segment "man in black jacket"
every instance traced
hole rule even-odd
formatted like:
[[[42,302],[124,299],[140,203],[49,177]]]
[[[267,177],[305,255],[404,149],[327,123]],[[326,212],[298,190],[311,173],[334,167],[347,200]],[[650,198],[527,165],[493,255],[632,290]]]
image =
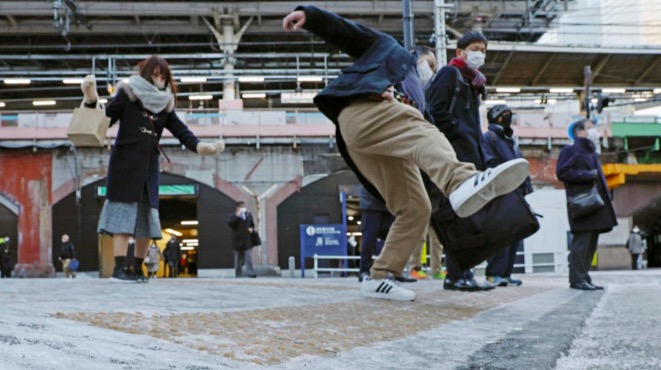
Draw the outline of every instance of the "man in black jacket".
[[[285,32],[304,28],[357,60],[314,98],[315,104],[336,126],[336,137],[340,153],[366,188],[373,194],[384,199],[388,209],[396,218],[386,239],[384,249],[371,268],[370,277],[362,280],[361,296],[407,301],[415,300],[415,292],[400,288],[393,277],[400,275],[423,232],[431,213],[431,206],[419,170],[424,171],[441,191],[448,196],[454,210],[462,217],[468,217],[497,196],[515,189],[524,179],[528,172],[528,163],[524,161],[510,163],[488,172],[479,173],[472,164],[459,162],[445,137],[424,118],[421,112],[425,110],[424,95],[415,67],[416,59],[392,37],[346,20],[336,15],[313,6],[300,6],[282,20]]]
[[[178,276],[180,260],[181,258],[181,246],[179,241],[176,235],[171,235],[171,238],[166,245],[166,247],[164,250],[164,254],[167,264],[169,268],[169,277],[174,278]]]
[[[486,54],[487,42],[486,38],[479,32],[471,31],[462,36],[457,42],[456,57],[445,67],[438,71],[426,89],[426,97],[429,111],[438,129],[442,131],[456,153],[457,158],[462,161],[471,163],[479,170],[485,170],[492,155],[484,148],[479,115],[480,95],[484,96],[486,79],[479,69],[483,63]],[[444,283],[444,289],[462,291],[493,290],[493,285],[476,281],[473,274],[470,270],[461,270],[452,253],[446,251],[446,265],[447,273]],[[526,173],[517,186],[527,177],[527,169]]]
[[[252,235],[255,226],[252,215],[247,209],[244,201],[238,201],[236,208],[235,213],[230,216],[228,224],[231,229],[233,242],[235,274],[237,278],[242,277],[242,269],[245,263],[248,276],[255,279],[256,275],[253,268],[252,261],[248,254],[252,253]]]
[[[489,124],[489,131],[484,134],[485,143],[493,156],[493,160],[487,166],[492,167],[513,159],[519,158],[523,158],[518,146],[513,139],[513,131],[511,127],[513,113],[506,105],[496,105],[489,109],[487,116]],[[510,246],[500,250],[497,254],[488,259],[488,264],[485,273],[489,282],[497,286],[505,286],[509,285],[520,286],[522,281],[511,277],[517,251],[523,249],[523,239]],[[528,177],[524,183],[517,190],[521,192],[524,196],[533,192],[530,178]]]
[[[76,259],[76,253],[74,244],[70,240],[69,236],[67,234],[63,234],[61,238],[61,249],[59,259],[61,261],[65,278],[76,278],[76,272],[69,269],[70,262]]]
[[[559,156],[556,169],[556,177],[564,183],[567,198],[587,191],[596,186],[599,194],[605,205],[592,213],[581,217],[574,218],[568,213],[569,223],[572,236],[569,259],[569,278],[570,288],[582,290],[595,290],[604,288],[593,284],[588,272],[592,260],[597,248],[599,234],[610,231],[617,223],[607,184],[596,149],[599,142],[599,133],[591,120],[585,119],[570,124],[570,138],[574,140],[574,143],[563,148]]]

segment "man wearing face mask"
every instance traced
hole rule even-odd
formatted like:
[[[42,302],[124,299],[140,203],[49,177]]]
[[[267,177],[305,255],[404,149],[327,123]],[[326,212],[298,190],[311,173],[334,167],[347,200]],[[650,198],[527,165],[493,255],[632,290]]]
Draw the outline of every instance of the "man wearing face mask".
[[[487,45],[487,40],[480,32],[472,31],[463,35],[457,42],[456,57],[452,59],[448,66],[444,67],[432,78],[426,89],[427,108],[433,118],[433,122],[445,135],[456,153],[458,161],[471,163],[479,170],[484,170],[491,157],[490,153],[485,150],[479,115],[480,96],[485,97],[485,89],[486,77],[478,70],[484,63]],[[494,286],[486,282],[482,283],[476,281],[471,270],[460,270],[451,254],[446,254],[446,263],[447,275],[444,282],[444,289],[462,291],[493,290]]]
[[[595,290],[604,288],[593,284],[588,272],[597,246],[599,234],[610,231],[617,223],[607,184],[593,140],[589,138],[589,131],[595,128],[593,122],[587,118],[571,124],[569,128],[569,137],[575,141],[561,150],[557,163],[556,174],[558,179],[564,183],[567,197],[586,192],[595,185],[604,203],[604,206],[589,214],[574,219],[568,214],[570,228],[572,236],[569,259],[569,278],[570,288],[582,290]]]
[[[251,236],[255,227],[252,215],[247,210],[245,202],[241,201],[237,203],[235,213],[230,216],[228,224],[231,229],[233,242],[235,274],[237,278],[242,277],[242,269],[245,264],[249,278],[256,278],[252,263],[252,241]]]
[[[523,158],[518,146],[513,139],[513,131],[511,127],[512,119],[513,115],[510,109],[505,105],[496,105],[489,109],[487,116],[489,127],[489,131],[484,134],[485,143],[493,155],[493,159],[486,164],[490,167],[493,167],[510,160],[518,158]],[[495,255],[488,259],[488,264],[486,270],[487,281],[497,286],[520,286],[522,281],[511,277],[517,251],[523,249],[523,239],[508,247],[503,248]],[[528,177],[522,185],[516,190],[521,192],[524,196],[533,192],[530,177]]]

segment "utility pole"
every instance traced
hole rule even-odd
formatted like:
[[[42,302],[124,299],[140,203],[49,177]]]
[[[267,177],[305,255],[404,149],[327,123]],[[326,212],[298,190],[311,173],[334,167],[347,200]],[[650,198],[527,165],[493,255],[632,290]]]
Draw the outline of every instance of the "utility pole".
[[[404,47],[409,51],[414,45],[414,36],[413,23],[412,2],[414,0],[402,0],[403,10],[403,29]]]
[[[584,110],[585,108],[586,118],[590,119],[590,114],[591,92],[592,74],[590,65],[586,65],[584,68],[584,88],[585,86],[584,94],[584,98],[582,104]]]
[[[435,37],[435,50],[438,69],[446,65],[447,61],[447,35],[445,19],[446,6],[452,6],[445,4],[445,0],[434,0],[434,15]]]

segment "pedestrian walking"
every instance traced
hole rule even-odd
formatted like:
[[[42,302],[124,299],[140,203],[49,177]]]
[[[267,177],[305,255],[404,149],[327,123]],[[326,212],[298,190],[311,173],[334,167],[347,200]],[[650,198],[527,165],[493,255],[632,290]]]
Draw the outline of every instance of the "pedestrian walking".
[[[179,273],[179,268],[181,256],[182,254],[181,249],[181,245],[176,235],[171,235],[170,239],[166,245],[164,252],[165,259],[169,268],[169,273],[168,277],[173,278],[178,277]]]
[[[63,270],[65,277],[70,279],[76,277],[76,272],[71,270],[69,267],[72,261],[76,259],[76,253],[74,244],[70,240],[69,234],[63,234],[61,237],[61,246],[60,250],[59,261],[61,261]]]
[[[641,235],[638,226],[634,226],[631,231],[627,243],[627,247],[631,255],[631,264],[632,270],[638,270],[640,265],[640,259],[644,251],[644,247]]]
[[[231,229],[234,254],[234,258],[235,276],[238,278],[243,276],[242,269],[245,264],[248,277],[252,278],[256,277],[252,263],[252,236],[255,226],[252,215],[247,209],[245,202],[239,201],[236,206],[235,212],[230,217],[228,221],[228,225]]]
[[[160,260],[164,260],[163,254],[160,250],[153,240],[148,248],[146,253],[145,260],[147,267],[148,274],[148,278],[156,278],[159,267]]]

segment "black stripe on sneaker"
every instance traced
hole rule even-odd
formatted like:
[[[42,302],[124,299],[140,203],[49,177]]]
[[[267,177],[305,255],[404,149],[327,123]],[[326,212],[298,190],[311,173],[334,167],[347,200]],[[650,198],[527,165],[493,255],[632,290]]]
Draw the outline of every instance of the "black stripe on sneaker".
[[[382,288],[385,288],[384,285],[387,286],[386,282],[382,282],[376,290],[376,292],[380,293],[382,292]]]
[[[390,290],[394,287],[391,285],[389,285],[387,289],[384,293],[386,293],[386,294],[390,292]]]

